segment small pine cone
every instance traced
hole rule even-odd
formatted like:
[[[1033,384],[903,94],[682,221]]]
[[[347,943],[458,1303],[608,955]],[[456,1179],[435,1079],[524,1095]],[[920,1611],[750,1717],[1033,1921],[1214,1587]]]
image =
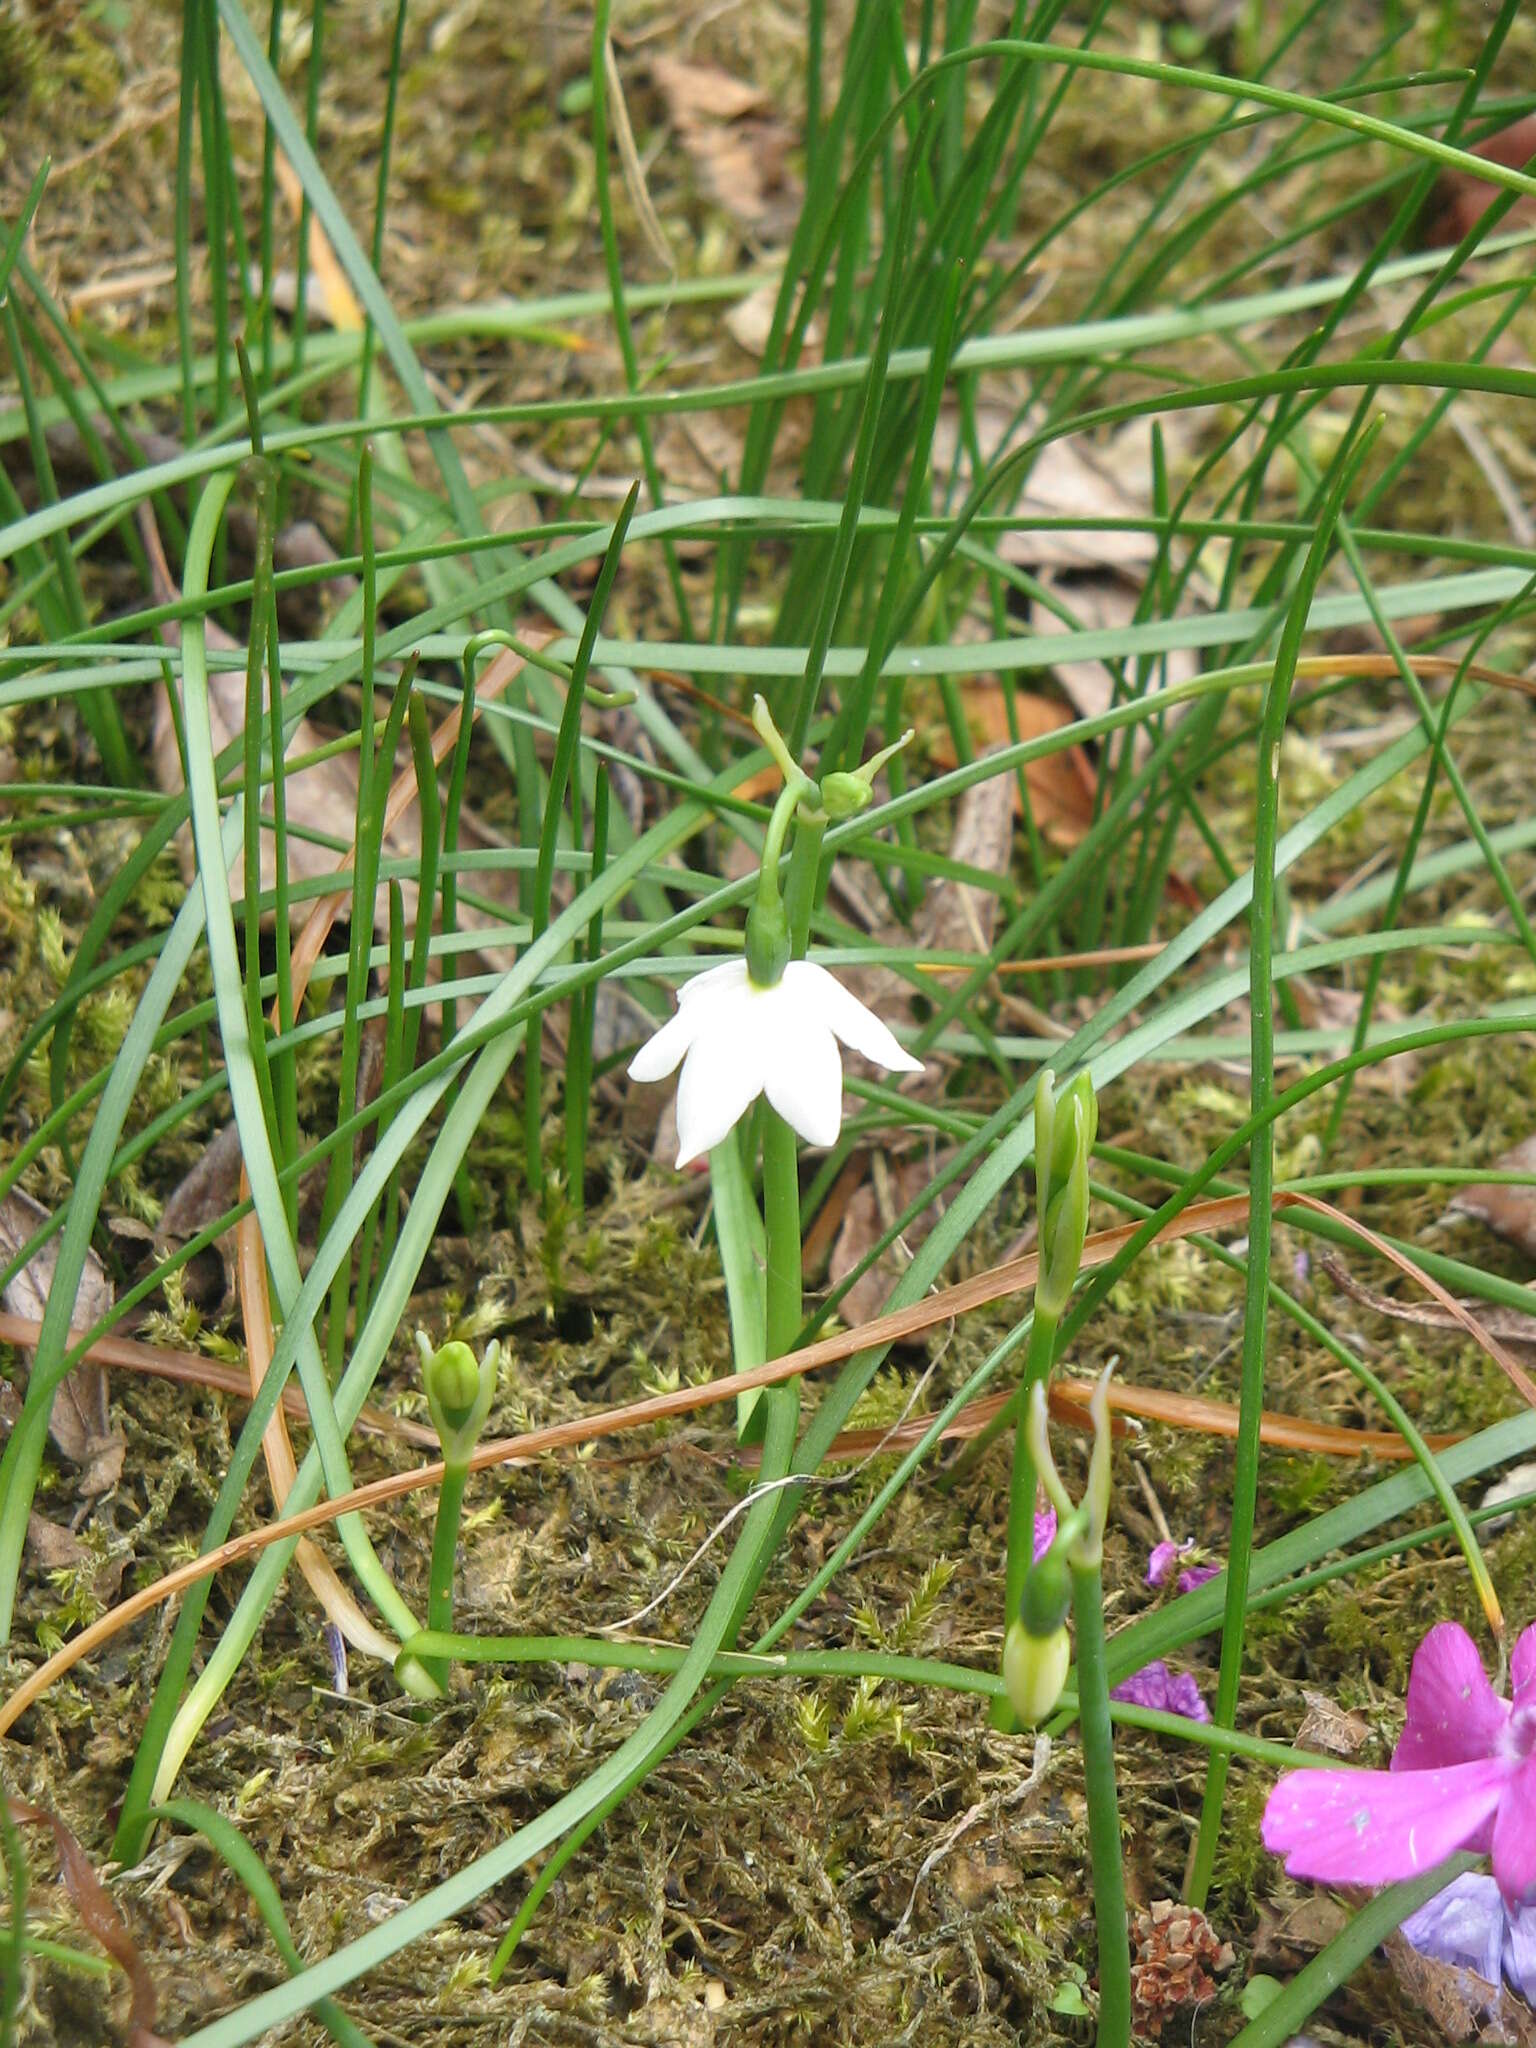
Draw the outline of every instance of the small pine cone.
[[[1235,1957],[1230,1945],[1220,1940],[1201,1911],[1165,1899],[1136,1914],[1133,1927],[1134,1953],[1132,1968],[1133,2018],[1136,2031],[1159,2038],[1166,2022],[1179,2008],[1200,2004],[1216,1993],[1212,1975],[1230,1969]]]

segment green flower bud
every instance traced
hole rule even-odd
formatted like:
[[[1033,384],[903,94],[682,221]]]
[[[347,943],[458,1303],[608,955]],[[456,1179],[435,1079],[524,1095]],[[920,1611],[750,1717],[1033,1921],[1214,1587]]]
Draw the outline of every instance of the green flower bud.
[[[1071,1661],[1070,1635],[1063,1624],[1044,1638],[1029,1635],[1021,1620],[1013,1621],[1006,1632],[1003,1660],[1003,1675],[1008,1698],[1022,1727],[1034,1727],[1051,1712],[1060,1698]]]
[[[872,790],[869,783],[853,772],[834,771],[823,778],[820,784],[820,805],[830,820],[835,821],[855,815],[867,807],[872,800]]]
[[[1064,1625],[1071,1608],[1071,1584],[1064,1544],[1058,1540],[1037,1564],[1032,1564],[1025,1578],[1019,1618],[1027,1634],[1038,1640],[1049,1637]]]
[[[1039,1238],[1039,1270],[1036,1287],[1036,1311],[1058,1318],[1066,1309],[1080,1265],[1086,1236],[1089,1209],[1088,1150],[1085,1144],[1074,1153],[1065,1180],[1053,1189],[1048,1206],[1043,1210]],[[1073,1101],[1068,1120],[1080,1129],[1083,1123],[1082,1105]]]
[[[501,1355],[499,1343],[493,1341],[480,1362],[466,1343],[455,1339],[435,1351],[422,1331],[416,1337],[428,1407],[447,1464],[466,1464],[481,1433],[494,1398]]]
[[[746,924],[745,947],[749,978],[759,988],[773,987],[781,980],[791,952],[791,937],[788,918],[776,893],[761,893],[749,913]]]
[[[1044,1218],[1054,1193],[1069,1176],[1076,1154],[1090,1152],[1097,1135],[1097,1100],[1089,1073],[1079,1073],[1058,1098],[1052,1072],[1046,1067],[1038,1076],[1035,1094],[1036,1195],[1039,1214]],[[1082,1111],[1081,1122],[1074,1112],[1079,1105]]]
[[[884,748],[854,771],[832,771],[820,781],[818,802],[828,818],[834,821],[854,815],[866,808],[872,798],[873,779],[889,760],[908,745],[914,736],[914,729],[909,728],[898,740]]]

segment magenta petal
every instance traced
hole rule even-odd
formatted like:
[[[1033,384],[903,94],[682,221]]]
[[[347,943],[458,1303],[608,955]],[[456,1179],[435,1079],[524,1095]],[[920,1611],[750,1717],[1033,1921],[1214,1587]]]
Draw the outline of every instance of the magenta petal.
[[[1145,1580],[1150,1586],[1162,1586],[1171,1575],[1178,1558],[1193,1547],[1193,1539],[1181,1543],[1170,1540],[1159,1541],[1151,1550]]]
[[[1532,1692],[1530,1702],[1522,1701],[1522,1695],[1536,1684],[1536,1624],[1524,1630],[1518,1639],[1511,1656],[1510,1669],[1512,1704],[1517,1705],[1529,1703],[1536,1704],[1536,1692]]]
[[[1057,1527],[1057,1516],[1054,1508],[1048,1505],[1042,1510],[1037,1508],[1034,1520],[1032,1551],[1033,1562],[1037,1564],[1042,1560],[1050,1548],[1055,1536]]]
[[[1269,1797],[1261,1830],[1266,1849],[1285,1858],[1289,1875],[1322,1883],[1382,1885],[1418,1875],[1460,1848],[1486,1849],[1501,1795],[1508,1783],[1508,1765],[1493,1758],[1448,1768],[1401,1773],[1299,1769],[1281,1778]]]
[[[1527,1756],[1507,1776],[1492,1837],[1492,1869],[1506,1902],[1512,1909],[1536,1901],[1536,1757]]]
[[[1184,1717],[1202,1723],[1211,1721],[1210,1713],[1192,1675],[1171,1673],[1165,1661],[1158,1659],[1143,1667],[1111,1690],[1110,1697],[1118,1701]]]
[[[1395,1771],[1439,1770],[1493,1755],[1508,1718],[1510,1705],[1494,1693],[1472,1638],[1458,1623],[1438,1623],[1423,1638],[1414,1656],[1406,1697],[1407,1719],[1390,1766]]]

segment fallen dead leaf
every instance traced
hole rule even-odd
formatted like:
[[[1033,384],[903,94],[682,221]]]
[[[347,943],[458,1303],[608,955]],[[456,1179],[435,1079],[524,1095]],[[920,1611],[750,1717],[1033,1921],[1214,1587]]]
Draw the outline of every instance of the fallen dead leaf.
[[[767,345],[780,287],[777,279],[769,279],[731,306],[725,315],[724,323],[731,336],[746,353],[760,360]],[[820,316],[813,314],[807,326],[800,362],[806,364],[820,362],[824,329]]]
[[[79,1490],[88,1497],[107,1491],[120,1476],[125,1446],[111,1422],[106,1371],[100,1366],[83,1361],[71,1369],[56,1392],[50,1419],[49,1435],[59,1452],[80,1470]],[[45,1313],[58,1260],[59,1240],[55,1236],[22,1267],[4,1290],[4,1306],[14,1314],[41,1320]],[[48,1220],[48,1210],[17,1188],[0,1200],[0,1259],[8,1263]],[[89,1247],[70,1318],[72,1329],[89,1328],[113,1307],[113,1290],[98,1256]]]
[[[1093,770],[1082,748],[1073,746],[1028,763],[1025,776],[1037,826],[1053,845],[1069,850],[1080,842],[1092,821],[1095,780]],[[1005,680],[985,678],[961,684],[966,717],[982,752],[1012,744],[1005,690],[1012,689],[1019,739],[1031,740],[1074,723],[1070,710],[1052,700],[1015,687]],[[947,728],[928,733],[929,756],[941,768],[953,768],[958,760]],[[1015,814],[1022,814],[1022,802],[1015,778],[1009,777]]]
[[[1493,1986],[1472,1970],[1422,1955],[1398,1932],[1384,1943],[1388,1959],[1401,1988],[1426,2012],[1448,2041],[1512,2044],[1512,2048],[1536,2048],[1536,2014],[1503,1985]]]
[[[1395,1320],[1465,1334],[1464,1324],[1450,1311],[1436,1302],[1403,1302],[1370,1289],[1356,1279],[1332,1252],[1320,1251],[1315,1254],[1320,1267],[1346,1293],[1366,1307]],[[1527,1360],[1536,1349],[1536,1291],[1532,1292],[1531,1314],[1501,1304],[1467,1300],[1460,1305],[1475,1314],[1488,1331]]]
[[[1448,1212],[1472,1217],[1536,1258],[1536,1187],[1477,1183],[1461,1189],[1448,1204]],[[1524,1172],[1536,1174],[1536,1134],[1531,1136],[1491,1163],[1493,1171]]]
[[[870,1160],[870,1179],[850,1198],[829,1260],[829,1283],[836,1287],[857,1267],[886,1230],[931,1181],[949,1157],[948,1153],[932,1158],[925,1154],[892,1167],[883,1153],[875,1153]],[[851,1288],[837,1309],[842,1322],[853,1328],[878,1316],[899,1277],[948,1205],[943,1197],[924,1209],[903,1234]]]
[[[786,232],[798,216],[802,193],[789,167],[790,129],[776,114],[768,94],[718,68],[666,57],[652,59],[651,70],[678,136],[712,198],[744,227],[771,240]]]
[[[53,1811],[13,1798],[7,1802],[12,1819],[23,1824],[48,1826],[53,1833],[64,1885],[84,1927],[127,1975],[131,1989],[129,2048],[171,2048],[155,2030],[158,1997],[141,1952],[118,1907],[72,1832]]]
[[[1073,577],[1057,586],[1057,594],[1078,619],[1078,628],[1071,628],[1048,606],[1036,601],[1030,612],[1030,627],[1038,637],[1065,636],[1071,631],[1119,630],[1133,623],[1138,605],[1138,590],[1115,575],[1097,574]],[[1093,660],[1066,660],[1053,664],[1052,674],[1080,718],[1098,717],[1110,708],[1115,696],[1116,676],[1109,664]],[[1158,658],[1151,671],[1151,693],[1187,683],[1199,673],[1198,657],[1192,649],[1175,649]],[[1151,736],[1144,724],[1134,728],[1134,749],[1138,761],[1150,750]],[[1187,707],[1174,705],[1165,715],[1175,721]]]
[[[1356,1754],[1370,1736],[1370,1727],[1365,1717],[1357,1711],[1342,1709],[1326,1695],[1313,1690],[1303,1689],[1303,1697],[1307,1710],[1295,1739],[1295,1746],[1328,1755],[1348,1758]]]
[[[1349,1910],[1335,1898],[1315,1892],[1284,1913],[1264,1902],[1258,1904],[1259,1925],[1252,1946],[1251,1959],[1256,1968],[1294,1971],[1337,1937],[1350,1918]]]
[[[1352,1029],[1359,1020],[1362,1003],[1361,991],[1320,983],[1308,976],[1293,977],[1291,985],[1302,1024],[1307,1028]],[[1416,1077],[1420,1063],[1416,1055],[1407,1052],[1371,1064],[1356,1073],[1356,1086],[1363,1090],[1388,1094],[1396,1100],[1403,1100]],[[1372,1010],[1373,1019],[1382,1023],[1403,1022],[1404,1012],[1379,994]]]
[[[1426,238],[1431,245],[1455,246],[1493,204],[1502,188],[1471,173],[1454,170],[1447,172],[1437,186],[1438,209]],[[1528,116],[1482,140],[1470,153],[1507,169],[1522,169],[1536,153],[1536,116]],[[1528,228],[1536,217],[1536,202],[1521,196],[1500,224],[1501,234]]]
[[[967,788],[957,805],[949,852],[951,859],[984,873],[1006,876],[1011,860],[1017,785],[1012,775],[996,774]],[[996,925],[999,898],[994,891],[945,877],[927,895],[918,921],[917,942],[922,950],[989,953]]]

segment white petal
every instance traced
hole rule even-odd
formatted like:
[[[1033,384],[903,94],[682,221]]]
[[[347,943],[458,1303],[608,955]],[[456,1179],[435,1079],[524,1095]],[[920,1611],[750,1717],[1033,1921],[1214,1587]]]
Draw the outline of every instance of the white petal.
[[[734,958],[693,976],[678,988],[678,1001],[680,1005],[689,1003],[702,994],[715,994],[744,987],[747,980],[747,964],[744,958]]]
[[[775,1024],[775,1038],[767,1069],[765,1091],[772,1106],[805,1141],[816,1146],[829,1146],[835,1142],[841,1129],[843,1088],[842,1065],[833,1033],[824,1023],[801,1012],[790,1019],[787,1002]]]
[[[743,994],[726,1005],[709,1006],[708,1028],[700,1032],[689,1051],[679,1084],[676,1108],[679,1143],[679,1168],[718,1146],[762,1089],[764,1080],[763,1046],[754,1027],[755,1000]]]
[[[745,961],[731,961],[690,979],[678,988],[678,1009],[636,1053],[627,1071],[631,1079],[645,1083],[659,1081],[674,1071],[707,1023],[714,1002],[731,995],[747,981]]]
[[[785,987],[792,987],[801,1009],[813,1009],[844,1044],[889,1071],[921,1072],[923,1063],[907,1053],[881,1019],[847,990],[829,971],[811,962],[793,962],[785,969]]]

